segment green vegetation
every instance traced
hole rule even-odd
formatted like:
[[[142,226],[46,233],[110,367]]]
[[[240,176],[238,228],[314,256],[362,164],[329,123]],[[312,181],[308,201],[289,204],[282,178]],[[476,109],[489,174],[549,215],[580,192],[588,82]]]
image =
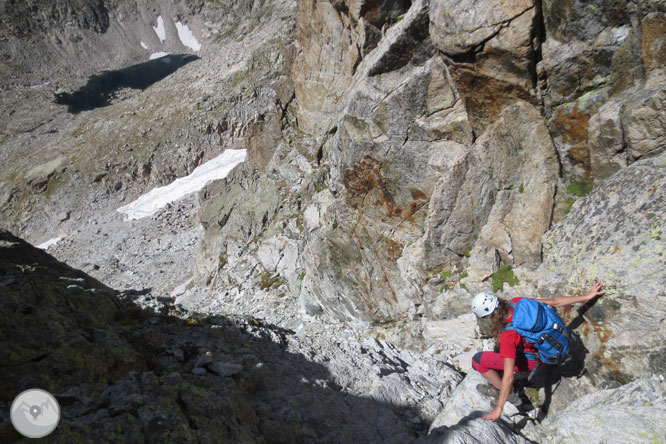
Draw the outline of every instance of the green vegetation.
[[[580,181],[578,182],[573,182],[567,186],[567,191],[574,196],[578,197],[582,197],[588,194],[593,188],[593,183],[586,181]],[[569,214],[574,203],[576,199],[575,197],[568,197],[565,201],[566,206],[564,212],[565,214]]]
[[[493,292],[502,291],[504,283],[508,283],[512,287],[520,281],[515,275],[512,269],[512,267],[504,264],[502,264],[497,272],[491,275],[493,290]]]
[[[524,191],[524,186],[522,183],[519,187],[519,193],[523,193]]]
[[[222,269],[227,263],[227,261],[226,254],[220,253],[219,257],[218,258],[218,269]]]
[[[586,195],[591,191],[593,187],[592,183],[585,181],[579,182],[573,182],[567,187],[567,191],[572,194],[578,197],[582,197]]]
[[[661,230],[658,226],[657,228],[655,228],[651,231],[650,236],[653,240],[661,240]]]
[[[260,288],[263,290],[273,288],[278,288],[286,282],[277,274],[273,275],[267,271],[260,276]]]
[[[453,277],[453,273],[449,271],[443,271],[440,276],[444,283],[440,289],[440,293],[442,293],[448,288],[455,286],[455,283],[467,277],[469,273],[465,272],[461,273],[458,277]],[[469,291],[465,285],[461,283],[461,287],[467,291]]]

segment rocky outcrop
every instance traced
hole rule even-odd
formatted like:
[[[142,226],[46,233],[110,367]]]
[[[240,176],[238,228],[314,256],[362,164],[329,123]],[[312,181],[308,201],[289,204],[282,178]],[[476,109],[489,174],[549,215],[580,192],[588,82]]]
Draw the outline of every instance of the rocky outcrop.
[[[496,422],[485,421],[481,417],[492,410],[490,398],[482,394],[475,387],[480,384],[487,384],[486,380],[476,371],[471,371],[453,393],[436,419],[432,422],[428,436],[422,441],[428,443],[517,443],[525,444],[531,442],[511,429],[517,428],[518,424],[526,418],[513,404],[506,403],[502,418]]]
[[[6,401],[12,398],[11,392],[36,386],[47,387],[55,391],[64,391],[81,379],[92,383],[90,390],[100,393],[101,389],[100,383],[116,372],[126,371],[128,367],[140,367],[141,357],[114,333],[95,334],[95,330],[112,321],[120,307],[115,292],[98,281],[57,261],[46,253],[33,247],[6,231],[2,231],[0,241],[0,261],[3,322],[2,327],[3,349],[3,361],[2,399]],[[57,384],[49,382],[49,376],[56,366],[61,376]]]
[[[2,231],[0,243],[0,268],[2,272],[0,308],[4,321],[1,330],[3,345],[1,402],[3,406],[3,423],[0,434],[6,443],[21,438],[12,428],[7,417],[12,399],[22,390],[40,386],[56,395],[62,410],[62,419],[52,438],[58,441],[72,441],[82,436],[92,440],[108,441],[121,434],[137,441],[153,439],[163,442],[187,442],[227,433],[228,439],[262,439],[256,428],[259,421],[236,383],[193,374],[189,371],[197,358],[199,347],[219,341],[221,336],[206,328],[187,328],[185,321],[161,319],[150,315],[137,306],[121,302],[116,292],[83,273],[65,265],[6,231]],[[242,337],[227,332],[223,336],[227,347],[240,343]]]
[[[617,442],[634,443],[651,443],[661,441],[666,431],[666,386],[662,376],[646,379],[641,379],[616,389],[608,389],[582,397],[557,414],[548,417],[542,424],[551,432],[550,442],[559,443],[573,443],[583,441],[591,443]]]
[[[376,319],[389,319],[398,311],[403,311],[410,302],[402,299],[402,283],[395,265],[404,247],[421,236],[428,201],[439,176],[465,153],[464,141],[471,141],[471,133],[455,91],[452,87],[447,70],[441,59],[434,58],[421,67],[408,66],[398,71],[370,77],[360,83],[344,114],[333,141],[325,147],[325,160],[331,164],[331,187],[342,192],[340,199],[326,209],[321,228],[313,232],[306,253],[307,275],[311,281],[314,294],[322,306],[336,310],[339,315],[367,320]],[[329,302],[338,298],[342,293],[350,303],[335,308]],[[445,125],[445,116],[457,120]],[[437,95],[428,97],[428,90]]]
[[[662,110],[658,97],[664,74],[664,55],[663,32],[665,20],[663,5],[651,2],[645,3],[629,2],[625,5],[611,5],[602,1],[584,4],[577,2],[543,1],[543,12],[546,39],[543,44],[543,60],[539,66],[543,82],[545,112],[566,173],[576,178],[586,174],[594,178],[603,179],[635,160],[654,154],[660,149],[646,141],[663,138],[663,124],[653,119],[649,136],[642,124],[628,117],[624,109],[639,108],[642,116],[654,115],[656,109]],[[636,149],[636,139],[629,134],[641,134],[641,148]]]
[[[298,2],[298,52],[291,71],[299,107],[298,111],[299,125],[305,131],[315,133],[329,128],[337,118],[337,113],[361,59],[374,49],[383,36],[384,28],[397,21],[405,12],[411,2],[404,0],[379,1],[367,0],[326,0]]]
[[[439,192],[430,204],[429,216],[423,241],[425,268],[432,268],[442,264],[456,263],[469,254],[470,273],[481,282],[497,270],[499,260],[508,265],[536,265],[540,263],[539,239],[549,226],[556,182],[559,172],[556,154],[543,120],[535,108],[524,102],[519,102],[504,111],[497,122],[476,141],[462,168],[465,172],[452,181],[456,174],[455,170],[441,178],[437,188]]]
[[[129,292],[146,304],[176,311],[149,293],[173,292],[178,306],[209,312],[212,317],[183,315],[199,326],[183,333],[183,323],[136,315],[131,326],[122,323],[127,306],[110,296],[88,311],[83,301],[111,291],[77,274],[65,294],[75,308],[69,314],[59,302],[52,315],[64,326],[50,335],[57,340],[78,345],[105,366],[101,370],[77,354],[65,371],[80,378],[92,374],[110,382],[106,390],[96,382],[69,396],[66,377],[56,391],[97,431],[125,420],[136,433],[155,433],[163,421],[173,425],[159,440],[208,440],[208,430],[228,426],[231,440],[327,441],[353,415],[360,418],[342,432],[344,441],[410,441],[447,405],[428,439],[449,443],[469,439],[520,442],[550,433],[565,441],[574,435],[523,428],[524,415],[498,426],[477,418],[486,400],[471,398],[473,372],[449,401],[459,376],[451,367],[469,370],[469,355],[487,344],[469,313],[469,300],[476,290],[502,292],[504,296],[560,296],[578,291],[597,277],[607,282],[607,296],[576,311],[562,313],[582,340],[575,351],[583,359],[574,379],[564,378],[552,398],[551,413],[563,414],[573,398],[663,372],[663,249],[664,75],[664,6],[658,2],[577,1],[314,0],[145,2],[138,6],[120,1],[96,1],[80,9],[77,2],[62,0],[50,3],[30,1],[2,16],[2,106],[0,199],[2,218],[33,240],[65,237],[53,251],[99,277],[126,287],[148,288]],[[149,48],[184,51],[175,22],[185,21],[204,44],[200,58],[141,91],[120,89],[107,97],[108,107],[70,116],[52,102],[52,92],[79,87],[90,73],[139,61]],[[169,183],[226,148],[246,148],[248,161],[223,180],[208,185],[198,196],[131,227],[123,225],[114,209],[152,187]],[[243,329],[211,315],[228,311],[250,313],[298,332],[275,329],[258,320],[233,320]],[[15,367],[60,364],[42,353]],[[387,338],[428,351],[422,355],[393,348]],[[189,260],[201,239],[193,280],[187,280]],[[364,340],[351,339],[345,325],[361,327]],[[299,359],[299,349],[312,354],[323,367]],[[166,40],[154,29],[158,14],[164,20]],[[153,412],[144,399],[158,399],[164,410]],[[88,57],[92,59],[76,76],[65,76]],[[554,421],[574,424],[576,409]],[[198,403],[230,422],[196,411]],[[221,411],[208,395],[230,400]],[[652,393],[658,389],[640,382],[636,390]],[[88,431],[73,423],[60,433]],[[239,430],[233,422],[245,415],[249,421]],[[627,415],[622,421],[651,426]],[[392,406],[404,394],[404,410]],[[116,352],[103,352],[109,341]]]
[[[666,229],[664,214],[666,210],[666,155],[662,154],[651,159],[640,161],[615,174],[582,200],[577,201],[568,217],[547,234],[544,243],[544,261],[537,272],[539,292],[543,295],[566,294],[585,287],[593,279],[599,278],[607,284],[606,295],[584,314],[588,322],[581,333],[588,352],[588,374],[595,384],[603,386],[623,384],[636,378],[664,372],[663,348],[664,322],[665,312],[661,300],[666,282],[661,271],[666,264],[664,253],[666,246],[663,235]],[[575,313],[569,313],[570,320]]]

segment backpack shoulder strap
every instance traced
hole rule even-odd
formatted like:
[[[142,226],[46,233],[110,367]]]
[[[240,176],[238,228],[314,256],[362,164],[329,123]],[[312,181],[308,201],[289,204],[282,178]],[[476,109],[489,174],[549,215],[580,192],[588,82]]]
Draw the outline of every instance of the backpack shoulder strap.
[[[515,330],[512,325],[512,322],[509,322],[505,327],[503,330],[503,331],[510,330],[510,329]],[[514,316],[515,314],[515,310],[517,303],[510,301],[509,303],[510,309],[511,307],[514,311]]]

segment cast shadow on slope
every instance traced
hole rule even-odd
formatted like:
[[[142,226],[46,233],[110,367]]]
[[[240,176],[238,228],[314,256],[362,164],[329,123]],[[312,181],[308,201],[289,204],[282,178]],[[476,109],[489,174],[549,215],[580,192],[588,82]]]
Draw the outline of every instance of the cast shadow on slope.
[[[118,70],[107,71],[91,76],[86,85],[71,93],[55,93],[55,103],[62,105],[67,105],[69,113],[76,113],[110,105],[115,93],[122,88],[145,89],[173,73],[183,66],[200,58],[191,54],[170,54],[165,56]]]
[[[326,367],[285,348],[286,339],[292,332],[249,317],[232,317],[183,314],[178,316],[147,312],[83,272],[71,268],[6,231],[0,229],[0,337],[3,343],[0,349],[0,442],[14,442],[22,439],[9,422],[9,408],[14,397],[27,388],[43,388],[56,395],[62,410],[62,419],[47,442],[242,442],[263,443],[334,442],[411,442],[425,431],[426,421],[414,424],[415,413],[405,408],[346,393],[337,385]]]

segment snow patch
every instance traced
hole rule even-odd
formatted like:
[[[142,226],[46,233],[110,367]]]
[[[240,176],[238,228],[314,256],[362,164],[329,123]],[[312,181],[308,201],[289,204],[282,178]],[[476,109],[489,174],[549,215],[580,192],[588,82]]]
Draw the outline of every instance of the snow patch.
[[[116,210],[125,215],[124,220],[135,220],[150,216],[154,214],[169,203],[177,200],[188,194],[199,191],[209,182],[226,177],[234,167],[246,159],[247,149],[227,150],[219,156],[199,166],[188,176],[177,179],[167,186],[155,188],[127,205],[121,207]]]
[[[151,60],[163,57],[170,54],[170,52],[157,52],[152,54],[151,54],[149,58]]]
[[[149,49],[147,45],[142,41],[141,40],[140,44],[143,49]]]
[[[160,14],[157,19],[157,27],[153,27],[153,28],[161,42],[164,42],[166,39],[166,32],[163,20]]]
[[[201,45],[195,37],[191,31],[188,26],[180,22],[175,22],[179,38],[183,44],[188,47],[195,51],[199,51],[201,49]]]
[[[37,248],[45,250],[61,241],[62,239],[61,237],[57,237],[49,240],[37,246]]]

